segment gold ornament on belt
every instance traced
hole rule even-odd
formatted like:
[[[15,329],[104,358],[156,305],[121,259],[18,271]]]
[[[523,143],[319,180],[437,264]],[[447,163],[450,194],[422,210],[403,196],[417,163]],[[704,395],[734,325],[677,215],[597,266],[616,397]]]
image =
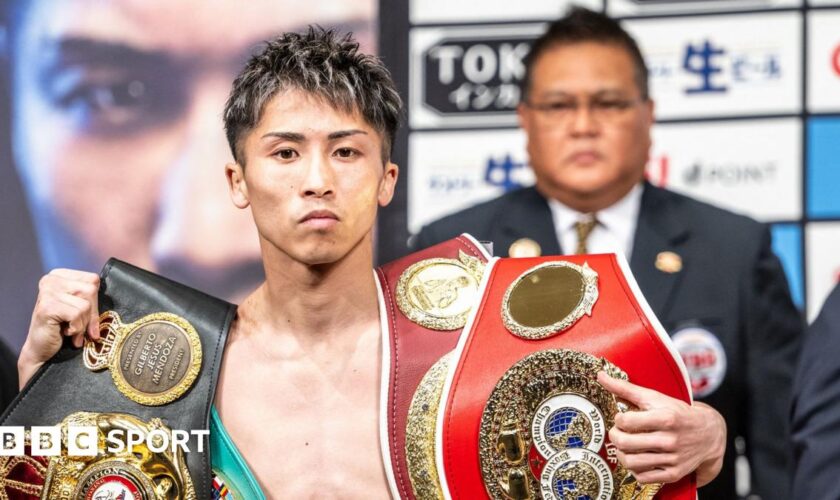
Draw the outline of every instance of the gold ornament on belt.
[[[525,339],[542,339],[550,337],[567,329],[577,322],[584,314],[591,315],[593,307],[598,298],[598,274],[585,263],[581,266],[565,261],[554,261],[541,264],[529,269],[512,282],[506,291],[502,306],[502,317],[504,325],[512,334]]]
[[[479,298],[478,291],[484,269],[484,262],[459,250],[459,259],[437,258],[423,260],[408,267],[401,275],[397,283],[396,294],[397,304],[401,312],[413,322],[430,329],[442,331],[448,331],[463,328],[473,306]]]
[[[618,462],[615,449],[606,439],[608,430],[613,426],[616,413],[628,408],[597,382],[597,372],[603,370],[614,377],[627,380],[627,375],[609,361],[581,352],[561,349],[539,351],[526,357],[511,367],[497,383],[484,409],[480,427],[479,450],[481,471],[489,496],[495,500],[565,499],[572,494],[602,500],[640,500],[653,498],[661,485],[640,485]]]
[[[421,380],[410,404],[407,418],[405,451],[407,466],[413,493],[418,500],[443,500],[444,497],[436,467],[435,455],[436,433],[436,422],[445,381],[453,355],[451,351],[440,358],[427,372]]]
[[[116,386],[123,395],[140,404],[154,406],[166,404],[178,399],[192,386],[201,369],[202,353],[200,338],[193,326],[185,319],[170,313],[156,313],[148,315],[132,323],[125,324],[115,311],[107,311],[100,316],[100,341],[86,340],[83,355],[84,366],[93,371],[109,369]]]
[[[136,500],[197,500],[196,492],[182,450],[165,446],[173,441],[172,431],[157,418],[146,422],[128,414],[79,412],[67,416],[61,423],[61,453],[48,458],[48,465],[43,465],[46,457],[12,456],[0,457],[0,498],[7,498],[7,491],[17,492],[47,500],[109,500],[121,498]],[[95,441],[96,449],[91,455],[69,455],[69,428],[78,426],[96,429]],[[13,470],[19,462],[28,460],[31,472],[23,481]],[[27,432],[26,448],[31,449],[30,437]],[[127,441],[139,437],[140,443]],[[165,451],[151,451],[149,444],[156,450],[161,449]]]

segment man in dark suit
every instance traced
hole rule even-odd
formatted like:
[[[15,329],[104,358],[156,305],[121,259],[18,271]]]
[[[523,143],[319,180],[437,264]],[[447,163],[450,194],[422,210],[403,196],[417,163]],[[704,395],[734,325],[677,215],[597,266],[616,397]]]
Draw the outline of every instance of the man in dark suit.
[[[804,342],[800,363],[795,378],[791,429],[795,467],[791,498],[806,498],[815,500],[840,498],[840,447],[840,356],[840,286],[838,284],[827,298],[818,317],[809,329]]]
[[[18,392],[17,360],[16,356],[2,338],[0,338],[0,413],[2,413]]]
[[[630,256],[630,266],[645,296],[686,361],[696,399],[712,405],[724,415],[729,431],[727,455],[719,477],[700,491],[701,498],[736,499],[736,443],[743,443],[751,468],[751,491],[764,499],[787,498],[789,483],[789,448],[787,421],[790,389],[803,323],[791,299],[781,264],[771,251],[769,230],[758,222],[653,186],[643,180],[651,142],[650,129],[653,122],[653,103],[648,94],[647,71],[636,42],[613,20],[584,9],[574,9],[535,42],[527,60],[522,102],[517,110],[525,135],[537,186],[513,192],[442,219],[423,228],[412,244],[418,249],[466,232],[493,243],[497,256],[525,256],[542,254],[615,252]]]

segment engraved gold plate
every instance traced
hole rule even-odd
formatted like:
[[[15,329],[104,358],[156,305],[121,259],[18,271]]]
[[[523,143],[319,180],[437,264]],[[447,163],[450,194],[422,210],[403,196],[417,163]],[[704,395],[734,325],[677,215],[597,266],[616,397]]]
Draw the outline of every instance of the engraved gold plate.
[[[148,448],[148,439],[156,449],[165,438],[172,440],[172,431],[157,418],[146,422],[128,414],[77,412],[68,416],[61,422],[63,449],[67,449],[68,427],[73,426],[95,427],[98,433],[98,450],[95,456],[73,456],[63,453],[50,459],[42,494],[43,499],[75,499],[92,500],[121,498],[139,500],[195,500],[197,496],[183,453],[180,449],[154,452]],[[130,432],[140,436],[141,443],[128,442]],[[119,451],[109,452],[107,447],[117,443],[121,445]]]
[[[612,445],[607,443],[607,431],[613,426],[616,413],[622,410],[622,405],[597,382],[597,372],[603,370],[612,376],[627,380],[627,375],[608,361],[585,353],[569,350],[544,350],[529,355],[511,367],[497,383],[484,409],[480,427],[479,450],[481,471],[489,497],[498,500],[523,499],[563,499],[575,492],[574,498],[583,497],[606,500],[652,498],[659,486],[641,487],[618,462]]]
[[[555,261],[541,264],[528,270],[513,281],[506,291],[502,306],[502,316],[505,327],[513,334],[519,337],[529,339],[544,339],[568,329],[584,315],[591,315],[593,307],[598,298],[598,274],[585,263],[582,267],[565,261]]]
[[[102,314],[100,318],[101,339],[97,341],[86,340],[83,356],[85,366],[94,372],[108,368],[119,391],[131,400],[144,405],[155,406],[166,404],[176,400],[189,390],[200,372],[202,360],[201,342],[197,332],[187,320],[170,313],[156,313],[148,315],[133,323],[123,324],[118,314],[112,310]]]
[[[396,286],[396,300],[400,311],[413,322],[430,329],[442,331],[456,330],[464,327],[470,311],[478,298],[478,290],[484,268],[483,261],[459,251],[459,259],[436,258],[423,260],[410,266],[401,275]]]

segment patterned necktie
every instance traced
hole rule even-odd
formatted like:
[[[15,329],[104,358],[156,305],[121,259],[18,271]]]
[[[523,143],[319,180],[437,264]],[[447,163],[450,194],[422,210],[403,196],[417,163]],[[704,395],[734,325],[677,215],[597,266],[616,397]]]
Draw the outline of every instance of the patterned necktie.
[[[575,254],[588,254],[586,243],[589,236],[596,225],[597,221],[594,215],[590,215],[586,220],[579,221],[575,223],[575,228],[578,239],[578,242]]]

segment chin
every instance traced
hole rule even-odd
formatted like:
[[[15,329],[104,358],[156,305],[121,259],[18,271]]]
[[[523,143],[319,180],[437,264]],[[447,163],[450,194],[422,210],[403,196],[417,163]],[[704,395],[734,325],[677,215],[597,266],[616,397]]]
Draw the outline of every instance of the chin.
[[[343,252],[339,249],[334,247],[324,248],[326,247],[317,247],[315,248],[305,248],[303,249],[295,255],[295,260],[310,266],[334,264],[347,255],[347,252]]]

